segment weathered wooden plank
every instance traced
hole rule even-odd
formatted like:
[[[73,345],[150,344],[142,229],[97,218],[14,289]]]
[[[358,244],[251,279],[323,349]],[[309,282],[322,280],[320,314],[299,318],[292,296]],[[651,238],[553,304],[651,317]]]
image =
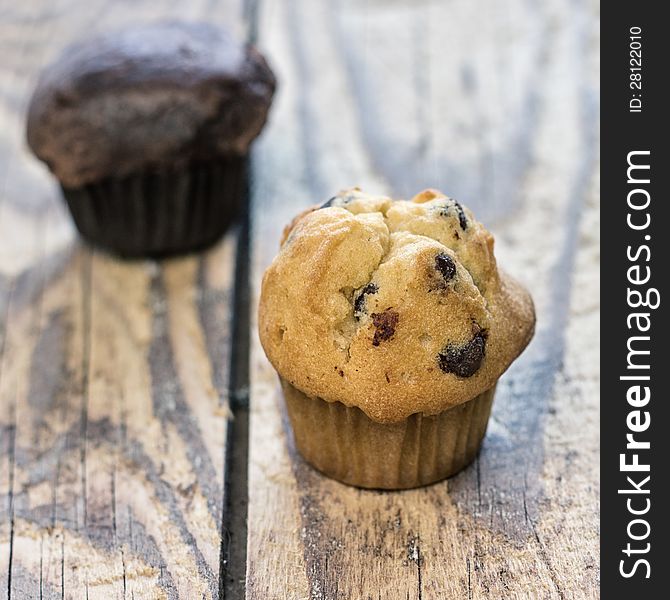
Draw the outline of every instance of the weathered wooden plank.
[[[131,22],[161,18],[201,18],[226,23],[244,37],[246,30],[241,1],[179,3],[170,1],[134,3],[132,9],[115,2],[33,1],[0,8],[0,221],[0,598],[112,598],[219,597],[223,575],[220,558],[224,500],[225,444],[230,413],[228,399],[231,341],[230,326],[238,234],[234,230],[218,245],[204,255],[161,263],[121,262],[79,244],[55,185],[42,166],[29,155],[23,142],[25,105],[40,67],[66,44],[80,35]]]
[[[11,320],[2,387],[2,402],[15,416],[9,537],[1,541],[14,547],[8,574],[18,565],[27,578],[11,577],[13,595],[31,597],[37,584],[65,590],[70,597],[114,597],[137,590],[141,597],[215,597],[218,593],[221,511],[223,504],[223,451],[228,414],[225,377],[217,386],[226,362],[214,366],[208,354],[200,314],[202,289],[225,295],[230,288],[235,240],[232,236],[204,259],[192,258],[168,263],[161,269],[144,264],[129,264],[81,251],[43,292]],[[226,322],[210,322],[226,340]]]
[[[257,157],[254,178],[254,281],[256,296],[261,273],[276,251],[281,226],[304,206],[323,201],[336,190],[358,184],[365,189],[409,195],[425,187],[440,187],[467,203],[496,234],[499,262],[529,285],[538,307],[538,337],[501,382],[485,445],[476,463],[452,480],[424,489],[394,494],[355,490],[319,476],[296,455],[274,372],[264,357],[252,323],[249,501],[248,596],[254,598],[457,598],[598,597],[598,492],[597,348],[577,342],[577,330],[597,332],[597,146],[597,4],[576,5],[558,0],[541,4],[480,2],[320,2],[304,1],[265,3],[260,31],[261,47],[267,50],[284,85]]]

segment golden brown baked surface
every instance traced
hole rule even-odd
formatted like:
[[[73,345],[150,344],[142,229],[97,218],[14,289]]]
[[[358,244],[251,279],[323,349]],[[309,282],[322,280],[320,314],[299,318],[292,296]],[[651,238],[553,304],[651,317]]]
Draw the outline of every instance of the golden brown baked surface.
[[[269,359],[281,376],[308,395],[359,407],[371,418],[380,422],[397,422],[415,413],[434,414],[471,399],[491,387],[531,340],[535,321],[533,303],[526,289],[496,267],[492,236],[466,208],[436,190],[426,190],[409,201],[394,201],[387,197],[370,195],[355,189],[342,192],[321,208],[301,213],[285,231],[280,252],[264,274],[259,310],[259,337]]]

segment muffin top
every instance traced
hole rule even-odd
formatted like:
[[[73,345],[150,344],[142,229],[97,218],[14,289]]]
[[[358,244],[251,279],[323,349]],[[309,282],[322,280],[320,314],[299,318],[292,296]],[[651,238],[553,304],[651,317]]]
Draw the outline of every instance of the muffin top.
[[[535,317],[532,299],[521,285],[496,267],[492,236],[463,205],[433,189],[422,192],[409,201],[393,200],[352,189],[340,193],[321,207],[301,214],[285,230],[279,254],[264,274],[259,311],[260,340],[270,361],[282,377],[309,396],[359,407],[371,418],[380,422],[397,422],[414,413],[435,414],[470,399],[490,388],[532,339]]]
[[[237,42],[228,31],[206,23],[163,22],[130,27],[72,44],[43,71],[29,105],[27,131],[28,144],[35,154],[46,163],[65,187],[75,188],[109,176],[121,177],[147,167],[177,167],[188,162],[244,154],[264,125],[275,88],[275,78],[263,57],[254,49]]]

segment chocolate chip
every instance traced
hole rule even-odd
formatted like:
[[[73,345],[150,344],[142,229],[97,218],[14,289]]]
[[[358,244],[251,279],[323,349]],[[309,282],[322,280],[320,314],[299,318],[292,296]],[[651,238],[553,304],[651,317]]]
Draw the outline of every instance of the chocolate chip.
[[[457,212],[460,226],[462,230],[466,230],[468,223],[464,210],[460,204],[460,203],[452,199],[447,200],[450,203],[443,205],[445,206],[440,207],[440,214],[443,216],[449,216],[449,208],[455,208]]]
[[[454,200],[454,204],[457,210],[459,219],[459,223],[462,230],[466,229],[468,224],[466,216],[464,211],[462,207],[458,202]]]
[[[456,267],[455,263],[451,257],[445,253],[439,253],[435,258],[435,265],[436,269],[440,272],[445,282],[449,282],[456,274]]]
[[[347,205],[353,201],[355,197],[353,194],[349,194],[345,196],[338,195],[334,196],[327,201],[319,207],[320,209],[324,208],[333,207],[343,207]]]
[[[373,294],[377,293],[378,289],[377,285],[373,283],[368,283],[361,291],[355,299],[354,304],[354,315],[357,321],[359,319],[361,314],[365,313],[365,296],[369,294]]]
[[[395,330],[399,320],[399,314],[388,307],[383,313],[373,313],[371,316],[376,329],[372,343],[375,346],[379,346],[381,342],[391,339],[395,332]]]
[[[464,345],[460,346],[449,344],[444,349],[438,356],[439,365],[442,371],[446,373],[453,373],[460,377],[465,378],[472,376],[478,371],[484,358],[486,342],[488,334],[485,330],[480,330],[472,339]]]

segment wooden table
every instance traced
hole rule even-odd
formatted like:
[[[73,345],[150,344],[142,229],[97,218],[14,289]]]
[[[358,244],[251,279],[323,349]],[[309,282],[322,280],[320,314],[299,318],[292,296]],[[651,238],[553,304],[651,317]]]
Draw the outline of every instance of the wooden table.
[[[0,0],[0,593],[8,598],[218,598],[353,599],[598,598],[598,338],[599,334],[598,53],[598,2],[495,0],[265,0],[105,2],[101,0]],[[258,343],[254,320],[260,275],[275,253],[281,228],[297,211],[351,185],[407,197],[425,187],[439,187],[468,204],[496,235],[498,260],[530,287],[538,308],[538,331],[533,344],[502,380],[484,447],[476,463],[451,480],[424,489],[395,493],[354,490],[318,475],[295,454],[275,376]],[[83,246],[76,237],[54,181],[24,147],[24,110],[38,71],[65,43],[87,32],[160,16],[203,18],[231,24],[240,35],[254,38],[271,59],[281,85],[268,125],[252,156],[251,217],[205,254],[162,262],[123,262]]]

